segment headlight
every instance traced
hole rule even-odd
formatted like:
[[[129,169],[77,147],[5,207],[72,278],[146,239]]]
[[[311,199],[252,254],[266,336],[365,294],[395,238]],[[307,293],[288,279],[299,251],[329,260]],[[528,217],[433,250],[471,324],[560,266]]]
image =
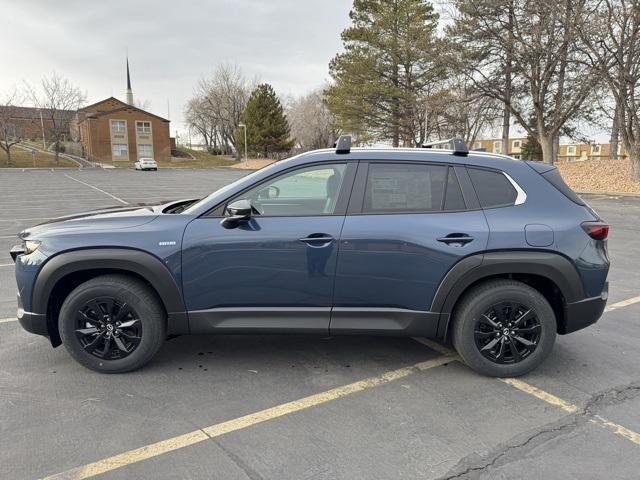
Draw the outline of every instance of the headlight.
[[[25,240],[23,244],[24,248],[24,255],[28,255],[36,251],[42,242],[35,240]]]

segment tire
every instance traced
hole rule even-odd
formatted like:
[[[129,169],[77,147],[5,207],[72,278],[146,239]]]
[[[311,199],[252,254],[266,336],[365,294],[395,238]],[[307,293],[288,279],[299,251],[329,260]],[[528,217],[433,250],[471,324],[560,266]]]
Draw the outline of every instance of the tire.
[[[498,377],[511,377],[526,374],[542,363],[550,353],[554,345],[557,329],[554,311],[542,294],[528,285],[521,282],[510,280],[495,280],[480,284],[465,294],[454,310],[452,333],[453,345],[466,364],[475,371],[483,375]]]
[[[159,299],[153,290],[140,281],[127,275],[110,274],[91,279],[75,288],[64,301],[59,316],[59,330],[62,342],[72,357],[85,367],[101,373],[120,373],[132,371],[141,367],[148,363],[161,347],[166,337],[166,315]]]

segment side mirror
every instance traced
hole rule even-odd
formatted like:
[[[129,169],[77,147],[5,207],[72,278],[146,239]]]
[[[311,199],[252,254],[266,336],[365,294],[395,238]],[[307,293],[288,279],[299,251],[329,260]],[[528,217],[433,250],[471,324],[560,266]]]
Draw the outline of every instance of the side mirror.
[[[259,191],[258,193],[258,197],[260,200],[269,199],[273,199],[279,197],[280,193],[280,188],[273,185]]]
[[[225,218],[221,221],[221,225],[226,228],[235,228],[238,224],[251,218],[252,210],[251,202],[246,199],[240,199],[228,204],[225,210]]]

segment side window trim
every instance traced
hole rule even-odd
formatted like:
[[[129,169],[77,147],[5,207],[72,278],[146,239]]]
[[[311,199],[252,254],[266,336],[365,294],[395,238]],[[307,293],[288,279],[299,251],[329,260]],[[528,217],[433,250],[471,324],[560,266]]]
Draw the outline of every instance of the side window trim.
[[[222,218],[227,205],[233,201],[240,198],[248,191],[253,189],[258,186],[273,180],[280,176],[311,167],[316,166],[342,164],[346,165],[345,173],[345,177],[342,182],[340,193],[333,214],[311,215],[307,216],[342,216],[346,214],[346,210],[347,204],[351,195],[353,183],[356,172],[358,161],[353,159],[345,160],[336,159],[330,161],[316,162],[300,165],[284,170],[277,172],[270,176],[258,182],[252,184],[237,193],[232,195],[201,215],[201,218]],[[280,215],[276,217],[298,217],[301,215]],[[277,216],[264,215],[260,218],[272,218]]]
[[[453,167],[459,180],[467,210],[480,210],[481,208],[479,200],[465,165],[457,165]]]
[[[509,175],[505,172],[500,172],[506,177],[515,189],[517,193],[517,196],[514,205],[520,205],[525,203],[527,197],[526,193],[514,179]]]
[[[370,162],[368,161],[360,161],[358,165],[356,176],[353,186],[351,196],[346,213],[348,215],[356,215],[362,213],[369,166]]]

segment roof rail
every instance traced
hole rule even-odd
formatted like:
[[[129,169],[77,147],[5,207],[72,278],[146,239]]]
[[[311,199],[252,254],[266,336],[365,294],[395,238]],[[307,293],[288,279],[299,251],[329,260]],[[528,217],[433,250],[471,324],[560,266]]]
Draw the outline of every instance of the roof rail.
[[[467,146],[462,138],[453,138],[449,139],[443,140],[422,144],[422,148],[433,148],[439,146],[444,146],[444,149],[452,150],[454,155],[467,155],[469,151]]]
[[[336,153],[349,153],[351,148],[352,140],[351,135],[341,135],[338,139],[334,145]]]

